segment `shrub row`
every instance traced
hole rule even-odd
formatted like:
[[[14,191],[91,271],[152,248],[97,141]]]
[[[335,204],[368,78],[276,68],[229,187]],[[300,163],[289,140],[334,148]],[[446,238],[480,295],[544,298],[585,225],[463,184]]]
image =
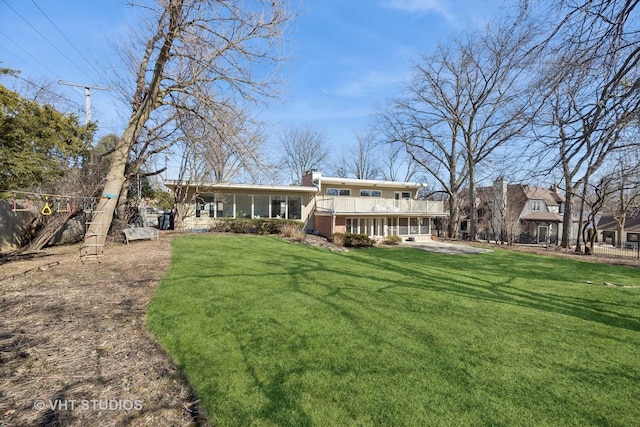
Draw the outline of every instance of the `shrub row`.
[[[332,237],[332,242],[338,246],[353,247],[370,247],[374,245],[374,241],[365,234],[343,233],[334,233]]]
[[[225,218],[223,219],[217,219],[213,224],[211,231],[216,232],[247,234],[281,234],[284,227],[289,233],[292,228],[302,229],[303,224],[297,221],[282,219],[253,219]]]

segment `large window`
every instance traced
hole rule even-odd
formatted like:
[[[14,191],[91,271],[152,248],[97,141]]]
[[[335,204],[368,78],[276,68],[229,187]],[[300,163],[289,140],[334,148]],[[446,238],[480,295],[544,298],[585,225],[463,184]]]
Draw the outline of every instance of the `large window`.
[[[223,217],[230,218],[234,217],[234,194],[222,194],[216,197],[216,216],[219,218]]]
[[[302,219],[302,196],[266,195],[224,194],[199,196],[196,202],[196,217],[204,217],[206,216],[220,218],[275,218]]]
[[[381,191],[379,190],[360,190],[360,196],[363,197],[381,197]]]
[[[238,218],[252,218],[252,212],[253,196],[247,195],[238,194],[234,197],[236,197],[236,209],[235,216]]]
[[[288,214],[287,219],[301,219],[302,215],[302,198],[299,196],[288,196],[287,198],[288,204],[287,208],[288,210]]]
[[[286,218],[286,208],[287,210],[286,198],[285,196],[271,196],[271,218]]]
[[[270,197],[267,195],[254,195],[254,217],[259,218],[269,218],[269,209]]]

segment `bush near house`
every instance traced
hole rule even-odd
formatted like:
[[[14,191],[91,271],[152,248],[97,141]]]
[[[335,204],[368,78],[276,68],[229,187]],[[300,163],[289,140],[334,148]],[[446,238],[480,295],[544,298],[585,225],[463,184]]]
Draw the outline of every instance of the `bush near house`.
[[[297,221],[282,219],[252,219],[230,218],[222,218],[216,220],[213,224],[211,231],[216,232],[247,234],[259,234],[263,235],[270,234],[282,234],[283,227],[302,229],[303,224]]]
[[[365,234],[345,233],[334,233],[332,237],[332,242],[338,246],[353,247],[355,248],[360,247],[370,247],[374,246],[374,241]]]
[[[304,237],[304,233],[303,233],[299,224],[286,223],[281,226],[280,235],[283,237],[290,238],[298,241],[302,241]]]
[[[382,242],[383,244],[388,245],[398,245],[402,242],[402,238],[396,235],[392,235],[385,237],[385,238]]]

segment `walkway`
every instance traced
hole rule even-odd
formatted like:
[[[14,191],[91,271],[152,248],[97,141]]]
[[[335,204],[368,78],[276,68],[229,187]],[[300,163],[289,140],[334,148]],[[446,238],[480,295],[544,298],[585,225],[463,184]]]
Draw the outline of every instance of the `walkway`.
[[[460,244],[430,240],[425,240],[423,241],[414,241],[416,242],[403,241],[402,245],[431,252],[445,254],[454,255],[475,254],[491,252],[493,250],[470,246],[465,244]]]

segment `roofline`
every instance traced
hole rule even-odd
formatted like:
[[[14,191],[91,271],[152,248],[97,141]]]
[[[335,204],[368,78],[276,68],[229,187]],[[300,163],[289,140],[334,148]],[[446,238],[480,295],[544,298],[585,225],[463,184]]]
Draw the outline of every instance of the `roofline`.
[[[181,182],[177,180],[163,180],[164,185],[170,188],[176,187],[182,184],[191,187],[198,187],[201,191],[209,189],[216,190],[264,190],[294,192],[316,193],[319,191],[317,187],[302,186],[294,186],[262,184],[241,184],[225,182],[220,183],[204,182]]]
[[[411,188],[415,189],[420,188],[426,188],[428,184],[411,182],[392,181],[376,180],[369,180],[348,178],[330,177],[321,176],[319,180],[321,184],[327,183],[332,184],[355,185],[387,187]]]

